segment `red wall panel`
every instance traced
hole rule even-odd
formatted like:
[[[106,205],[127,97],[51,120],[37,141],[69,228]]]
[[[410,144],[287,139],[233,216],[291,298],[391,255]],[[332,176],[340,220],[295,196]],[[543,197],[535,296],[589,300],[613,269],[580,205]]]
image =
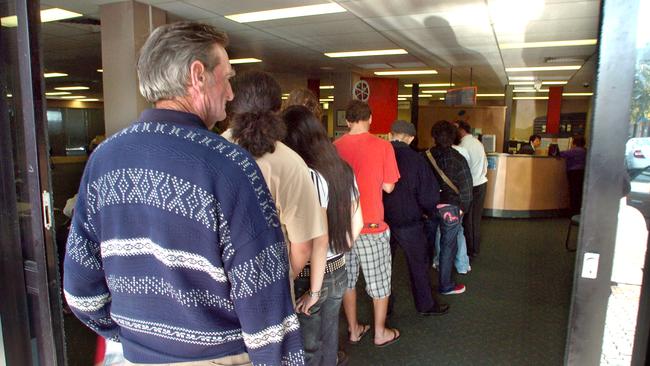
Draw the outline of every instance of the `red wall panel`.
[[[550,134],[554,134],[559,133],[560,117],[562,99],[563,87],[549,87],[549,97],[547,107],[547,117],[546,132]]]
[[[362,78],[368,82],[370,91],[370,95],[368,103],[372,111],[372,123],[370,127],[370,132],[377,134],[384,134],[389,132],[392,122],[397,119],[398,107],[398,79],[386,78]]]

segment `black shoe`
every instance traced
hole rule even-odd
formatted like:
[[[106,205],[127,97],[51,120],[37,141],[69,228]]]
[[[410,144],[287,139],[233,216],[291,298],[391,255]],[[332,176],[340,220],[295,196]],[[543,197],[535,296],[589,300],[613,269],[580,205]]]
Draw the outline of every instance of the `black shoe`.
[[[449,311],[449,305],[447,304],[436,303],[433,307],[433,308],[428,311],[424,312],[419,312],[420,315],[427,316],[439,316],[447,314]]]
[[[337,366],[344,366],[348,365],[348,357],[346,353],[344,351],[340,350],[337,353]]]

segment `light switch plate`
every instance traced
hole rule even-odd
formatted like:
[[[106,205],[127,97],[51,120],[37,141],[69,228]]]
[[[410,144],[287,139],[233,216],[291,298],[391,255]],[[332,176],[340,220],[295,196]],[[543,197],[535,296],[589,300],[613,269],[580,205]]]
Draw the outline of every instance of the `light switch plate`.
[[[596,279],[598,270],[599,258],[599,253],[591,253],[587,252],[584,256],[582,270],[582,278]]]

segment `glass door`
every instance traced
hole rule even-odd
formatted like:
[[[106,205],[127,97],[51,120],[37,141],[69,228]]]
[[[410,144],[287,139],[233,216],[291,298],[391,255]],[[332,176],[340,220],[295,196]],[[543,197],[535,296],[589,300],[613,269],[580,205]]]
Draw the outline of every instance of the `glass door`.
[[[0,206],[2,217],[0,221],[0,290],[2,296],[0,303],[1,342],[0,363],[4,362],[8,365],[65,365],[63,337],[60,285],[57,253],[54,240],[47,137],[44,113],[44,88],[40,50],[40,2],[24,0],[0,0],[0,94]]]

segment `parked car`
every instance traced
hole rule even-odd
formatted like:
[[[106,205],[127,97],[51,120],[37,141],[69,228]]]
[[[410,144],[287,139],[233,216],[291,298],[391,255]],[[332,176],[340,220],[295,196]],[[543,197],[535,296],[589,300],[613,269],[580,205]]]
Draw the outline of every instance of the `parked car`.
[[[626,145],[626,162],[628,170],[642,170],[650,166],[650,137],[638,137],[629,139]]]

